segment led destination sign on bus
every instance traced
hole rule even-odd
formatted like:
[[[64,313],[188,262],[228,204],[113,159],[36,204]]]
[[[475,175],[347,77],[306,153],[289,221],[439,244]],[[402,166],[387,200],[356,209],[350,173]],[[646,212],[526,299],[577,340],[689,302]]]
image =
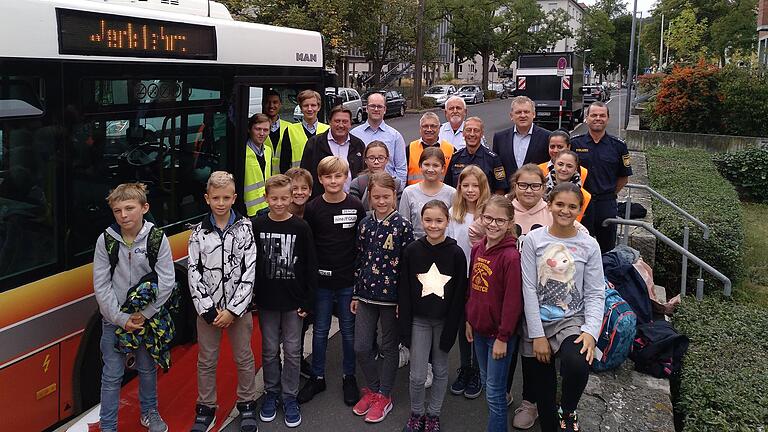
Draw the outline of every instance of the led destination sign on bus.
[[[216,60],[216,38],[215,27],[163,21],[90,12],[57,9],[59,41],[59,50],[61,54],[117,56]]]

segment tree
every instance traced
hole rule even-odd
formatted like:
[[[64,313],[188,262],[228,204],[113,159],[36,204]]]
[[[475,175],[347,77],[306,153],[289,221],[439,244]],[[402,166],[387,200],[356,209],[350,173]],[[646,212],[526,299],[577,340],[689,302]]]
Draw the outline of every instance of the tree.
[[[694,61],[703,56],[704,52],[703,41],[707,28],[706,24],[707,22],[706,18],[697,23],[696,14],[692,7],[688,6],[675,18],[670,23],[669,29],[667,32],[667,40],[670,50],[674,51],[676,58],[689,62]]]
[[[372,2],[362,2],[357,9],[356,18],[352,24],[352,32],[350,43],[361,50],[364,54],[367,60],[372,62],[372,71],[374,75],[374,85],[378,83],[379,75],[384,65],[393,61],[400,61],[412,55],[416,40],[416,32],[417,4],[410,0],[381,0]]]
[[[598,8],[590,7],[585,12],[581,27],[578,32],[577,41],[577,51],[591,50],[585,54],[584,63],[593,65],[596,74],[603,75],[612,70],[610,62],[614,59],[616,43],[614,39],[615,27],[611,21],[608,13]]]
[[[454,42],[459,58],[472,59],[478,54],[482,59],[482,88],[487,89],[491,55],[501,59],[504,55],[511,56],[524,51],[536,52],[567,36],[573,37],[567,24],[568,18],[564,11],[556,11],[545,14],[535,0],[482,0],[478,2],[467,2],[463,0],[447,0],[445,7],[445,16],[450,23],[449,38]]]

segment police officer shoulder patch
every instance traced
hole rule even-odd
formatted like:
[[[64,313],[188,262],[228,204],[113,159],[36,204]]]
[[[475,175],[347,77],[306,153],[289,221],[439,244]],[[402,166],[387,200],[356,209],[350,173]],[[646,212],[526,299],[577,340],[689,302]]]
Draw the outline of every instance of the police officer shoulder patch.
[[[628,153],[627,155],[623,155],[623,163],[625,167],[630,167],[631,165],[631,157]]]
[[[505,171],[504,167],[502,165],[501,167],[497,167],[493,169],[495,179],[501,181],[505,179],[506,178]]]

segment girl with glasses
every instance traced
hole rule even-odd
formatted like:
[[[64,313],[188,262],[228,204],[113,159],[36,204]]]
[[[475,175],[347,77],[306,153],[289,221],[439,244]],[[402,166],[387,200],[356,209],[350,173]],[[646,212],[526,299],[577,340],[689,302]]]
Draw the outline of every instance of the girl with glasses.
[[[349,194],[360,199],[366,212],[370,210],[368,193],[369,191],[369,180],[371,175],[378,173],[385,172],[385,168],[390,157],[388,149],[383,141],[375,140],[367,144],[364,154],[364,161],[367,169],[351,181]],[[403,185],[398,178],[394,178],[396,189],[396,196],[399,203],[403,189]]]
[[[574,432],[579,430],[576,408],[587,383],[590,365],[594,357],[595,343],[602,323],[604,299],[604,277],[599,245],[596,240],[578,229],[576,219],[583,205],[581,189],[573,183],[560,183],[551,192],[548,206],[553,222],[549,225],[529,232],[522,249],[523,292],[525,307],[522,348],[524,377],[529,381],[537,384],[533,394],[538,410],[542,432],[566,431]],[[556,404],[557,377],[554,360],[559,357],[562,386],[559,411]]]
[[[481,221],[485,227],[485,237],[472,248],[469,293],[466,308],[466,338],[474,344],[482,380],[486,386],[486,395],[489,411],[487,432],[507,432],[507,414],[506,385],[510,370],[509,365],[518,342],[518,327],[522,313],[521,273],[520,260],[514,228],[514,210],[511,202],[505,197],[494,195],[479,211]]]

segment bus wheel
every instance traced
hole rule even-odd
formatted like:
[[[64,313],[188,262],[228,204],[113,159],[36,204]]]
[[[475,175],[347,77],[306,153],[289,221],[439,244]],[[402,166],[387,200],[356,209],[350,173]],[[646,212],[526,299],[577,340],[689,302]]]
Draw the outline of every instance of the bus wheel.
[[[176,332],[173,340],[171,344],[172,347],[196,341],[196,314],[188,286],[187,269],[180,265],[176,265],[176,280],[179,297],[179,307],[177,311],[171,313]]]
[[[74,388],[76,412],[81,412],[94,406],[99,403],[101,382],[102,365],[100,345],[101,333],[102,335],[101,315],[97,312],[90,319],[83,336],[83,343],[80,348],[76,362],[79,367],[75,371]]]

